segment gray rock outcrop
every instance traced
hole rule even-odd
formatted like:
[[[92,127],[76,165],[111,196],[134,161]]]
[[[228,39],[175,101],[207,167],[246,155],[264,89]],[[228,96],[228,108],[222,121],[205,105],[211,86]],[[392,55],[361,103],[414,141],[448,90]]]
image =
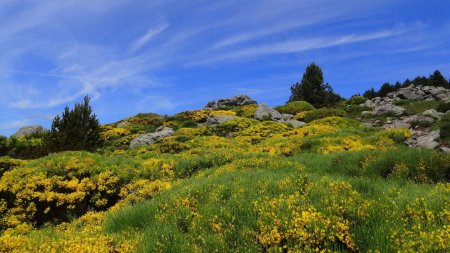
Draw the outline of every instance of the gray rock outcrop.
[[[385,105],[377,106],[375,107],[372,113],[374,115],[390,114],[394,114],[396,116],[400,116],[404,114],[405,114],[406,110],[404,108],[397,106],[393,104],[383,104]]]
[[[437,148],[440,144],[439,143],[435,141],[439,137],[440,133],[439,130],[435,130],[437,131],[426,132],[428,131],[411,131],[413,136],[405,142],[410,146],[417,147],[421,147],[429,149],[433,149]]]
[[[240,95],[229,98],[223,98],[216,101],[216,100],[208,102],[206,106],[205,105],[205,109],[221,109],[246,105],[251,104],[257,104],[257,102],[246,95]]]
[[[306,125],[306,123],[304,122],[293,119],[285,120],[283,119],[278,120],[279,123],[283,123],[292,125],[292,127],[296,128]]]
[[[33,125],[29,126],[26,126],[21,128],[11,136],[16,137],[20,137],[30,135],[30,134],[43,133],[47,131],[43,126],[39,125]]]
[[[151,145],[155,143],[157,141],[163,138],[173,135],[174,131],[172,128],[161,126],[153,133],[150,133],[142,134],[133,139],[130,143],[130,147],[134,147],[142,145]]]
[[[420,85],[416,86],[412,83],[410,86],[402,88],[397,91],[392,92],[388,93],[386,97],[394,99],[396,98],[414,100],[414,101],[431,100],[429,99],[444,100],[450,98],[450,90],[446,89],[442,87],[426,86],[422,86]]]
[[[277,111],[266,104],[259,104],[257,110],[255,111],[254,118],[260,120],[268,120],[266,119],[277,120],[282,119],[282,115]]]

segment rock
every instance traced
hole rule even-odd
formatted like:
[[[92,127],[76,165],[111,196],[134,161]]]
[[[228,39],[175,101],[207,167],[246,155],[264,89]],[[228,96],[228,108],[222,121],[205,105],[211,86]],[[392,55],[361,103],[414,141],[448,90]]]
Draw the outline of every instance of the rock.
[[[405,109],[401,107],[391,104],[385,104],[387,105],[377,106],[372,113],[374,115],[380,115],[384,114],[391,113],[397,116],[400,116],[404,114],[405,113]]]
[[[43,126],[39,125],[33,125],[31,126],[27,126],[20,128],[17,132],[12,135],[14,137],[20,137],[32,134],[41,133],[43,133],[47,131]]]
[[[163,138],[171,136],[174,132],[175,131],[171,128],[163,126],[160,126],[154,133],[150,133],[142,134],[130,141],[130,147],[133,147],[141,145],[151,145],[155,143],[157,141]]]
[[[244,95],[239,95],[230,98],[226,98],[212,101],[208,102],[206,106],[204,107],[207,109],[221,109],[246,105],[251,104],[256,104],[258,103],[249,97],[250,96]]]
[[[449,147],[442,146],[441,145],[440,150],[447,153],[450,153],[450,148]]]
[[[374,108],[376,107],[375,103],[370,100],[366,100],[366,101],[358,106],[363,107]]]
[[[443,114],[444,113],[438,112],[434,109],[430,109],[425,111],[420,115],[427,117],[429,117],[435,119],[440,119]]]
[[[304,122],[292,119],[286,120],[280,119],[282,120],[278,120],[278,122],[292,125],[292,127],[296,128],[306,125],[306,123]]]
[[[372,115],[372,111],[365,111],[361,112],[361,114],[362,116],[367,115]]]
[[[396,93],[396,96],[402,99],[417,100],[423,100],[423,95],[425,95],[423,92],[421,97],[421,95],[417,93],[417,88],[413,86],[415,85],[410,85],[410,86],[403,88],[399,89]]]
[[[284,120],[288,120],[292,119],[294,115],[290,114],[281,114],[282,119]]]
[[[415,146],[418,147],[422,147],[430,149],[434,149],[439,146],[439,143],[435,141],[439,136],[439,130],[435,130],[437,131],[432,131],[424,134],[416,139],[416,143]]]
[[[203,124],[208,126],[212,125],[224,123],[233,119],[237,117],[238,116],[226,115],[220,115],[212,117],[207,117],[206,122]]]
[[[266,119],[278,120],[282,118],[282,116],[279,112],[265,104],[259,104],[257,110],[255,111],[254,118],[258,119],[259,120],[268,120]]]

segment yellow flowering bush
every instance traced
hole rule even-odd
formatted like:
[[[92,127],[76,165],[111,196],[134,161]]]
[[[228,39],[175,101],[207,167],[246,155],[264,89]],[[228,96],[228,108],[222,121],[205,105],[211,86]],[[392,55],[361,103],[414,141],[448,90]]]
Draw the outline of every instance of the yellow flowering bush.
[[[246,118],[253,118],[256,111],[258,107],[258,105],[256,104],[248,104],[250,105],[245,105],[237,108],[233,110],[235,110],[238,116]]]
[[[369,144],[365,144],[361,137],[357,136],[348,136],[343,138],[341,137],[326,137],[321,140],[324,142],[324,147],[322,147],[320,151],[323,153],[333,153],[345,151],[349,151],[372,150],[376,150],[375,146]]]
[[[161,192],[170,188],[172,183],[158,180],[154,181],[142,179],[139,179],[128,184],[122,187],[119,194],[120,200],[113,208],[117,210],[118,208],[144,201],[153,198],[157,194]],[[162,165],[163,169],[166,165]]]
[[[286,250],[291,252],[296,251],[315,251],[324,249],[340,243],[352,251],[356,251],[356,246],[351,234],[350,229],[349,222],[341,216],[328,216],[318,211],[306,202],[303,196],[299,192],[295,194],[272,199],[268,199],[261,202],[256,201],[254,205],[258,213],[258,220],[259,234],[257,237],[258,241],[265,250],[272,251],[277,251]]]
[[[293,118],[293,119],[301,121],[305,118],[306,112],[300,112],[296,114],[295,114]]]
[[[148,125],[152,125],[156,126],[160,124],[162,120],[160,115],[149,113],[140,113],[135,116],[127,118],[123,120],[118,122],[119,123],[123,123],[125,122],[136,125],[144,125],[144,126]]]
[[[284,132],[289,128],[287,125],[269,121],[264,121],[250,126],[240,131],[236,132],[235,136],[239,136],[250,137],[252,140],[252,142],[257,142],[262,139],[273,136],[280,133]]]
[[[88,253],[93,252],[103,252],[107,253],[116,252],[120,253],[135,252],[137,244],[140,241],[139,236],[135,232],[122,235],[129,240],[122,240],[115,242],[113,237],[104,233],[102,229],[102,223],[104,219],[103,213],[94,213],[90,212],[71,223],[64,223],[57,226],[52,230],[45,229],[41,231],[33,230],[25,234],[15,234],[16,231],[12,230],[0,236],[0,252],[15,252],[19,253],[24,252],[65,252],[69,253],[76,252]],[[45,233],[52,235],[44,238]]]
[[[237,113],[233,111],[223,110],[212,110],[214,111],[210,111],[209,115],[210,117],[226,115],[229,116],[236,116],[237,114]]]
[[[110,140],[118,137],[121,136],[129,135],[131,133],[128,129],[122,128],[109,128],[111,129],[106,128],[101,134],[101,138],[104,140]]]

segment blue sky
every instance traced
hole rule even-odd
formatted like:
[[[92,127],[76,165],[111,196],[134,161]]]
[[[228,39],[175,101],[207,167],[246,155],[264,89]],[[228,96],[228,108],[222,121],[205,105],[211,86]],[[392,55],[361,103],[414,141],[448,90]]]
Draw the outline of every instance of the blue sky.
[[[290,95],[290,85],[300,80],[305,67],[313,61],[323,68],[325,78],[340,95],[348,96],[382,84],[429,74],[438,68],[448,79],[450,74],[450,5],[447,0],[435,1],[400,0],[396,1],[328,0],[305,1],[301,0],[216,1],[126,0],[46,0],[42,1],[2,0],[0,6],[0,134],[9,135],[23,125],[40,124],[49,127],[54,116],[62,111],[66,105],[71,106],[86,94],[92,96],[92,106],[102,123],[110,123],[139,112],[154,112],[162,114],[171,114],[184,110],[201,108],[210,100],[244,93],[261,102],[276,105],[284,103]]]

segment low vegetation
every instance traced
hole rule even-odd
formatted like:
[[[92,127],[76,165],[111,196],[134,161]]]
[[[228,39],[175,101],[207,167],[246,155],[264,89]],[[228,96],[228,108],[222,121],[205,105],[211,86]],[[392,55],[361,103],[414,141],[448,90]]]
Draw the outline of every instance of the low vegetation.
[[[441,152],[407,147],[403,142],[412,136],[408,129],[399,128],[385,129],[364,126],[353,116],[362,99],[358,96],[337,103],[331,108],[315,108],[307,102],[293,101],[276,109],[308,123],[296,129],[289,124],[269,120],[259,121],[252,117],[258,105],[247,105],[218,110],[199,110],[183,112],[172,116],[140,114],[100,128],[95,152],[77,150],[40,154],[39,147],[45,147],[45,136],[27,136],[15,138],[16,143],[26,143],[23,149],[10,138],[0,139],[0,151],[9,156],[0,157],[0,252],[450,252],[450,154]],[[153,145],[129,148],[130,141],[140,134],[152,132],[162,126],[175,129],[174,135],[159,140]],[[436,124],[444,141],[450,138],[450,118],[447,112]],[[208,117],[233,116],[223,123],[211,125],[205,124]],[[423,109],[430,106],[409,102],[402,105]]]

